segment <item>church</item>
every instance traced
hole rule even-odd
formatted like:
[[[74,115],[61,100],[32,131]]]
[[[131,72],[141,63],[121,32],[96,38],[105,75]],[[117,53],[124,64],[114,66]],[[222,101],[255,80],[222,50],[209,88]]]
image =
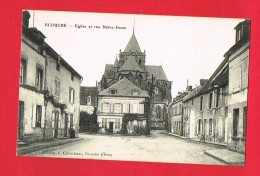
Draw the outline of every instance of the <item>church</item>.
[[[167,128],[167,121],[168,115],[167,108],[172,99],[171,92],[171,81],[168,81],[167,77],[162,67],[163,66],[150,65],[146,65],[146,50],[142,51],[137,40],[134,29],[132,35],[128,43],[123,51],[120,49],[119,53],[115,59],[114,64],[106,64],[104,73],[101,80],[99,84],[99,98],[106,96],[111,97],[116,96],[118,97],[120,95],[116,95],[116,90],[112,89],[115,85],[121,89],[126,89],[130,91],[129,87],[137,87],[132,92],[136,91],[149,97],[152,105],[151,106],[152,111],[150,119],[150,127],[154,129],[163,129]],[[131,95],[136,97],[136,94],[131,94],[127,92],[128,98],[132,98]],[[124,84],[121,82],[126,82],[125,78],[130,84]],[[98,107],[98,110],[101,111],[102,107]],[[118,111],[123,112],[123,109]],[[119,87],[121,86],[126,86],[124,87]],[[109,117],[111,114],[108,114]],[[125,79],[122,81],[120,80]]]

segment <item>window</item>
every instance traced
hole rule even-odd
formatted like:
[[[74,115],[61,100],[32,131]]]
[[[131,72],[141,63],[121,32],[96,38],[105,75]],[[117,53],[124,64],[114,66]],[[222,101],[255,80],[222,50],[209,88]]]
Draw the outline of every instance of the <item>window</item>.
[[[212,135],[213,131],[213,121],[211,117],[209,120],[209,135]]]
[[[132,104],[132,113],[138,113],[138,104]]]
[[[114,112],[116,113],[120,113],[121,111],[121,104],[117,103],[115,103],[114,108]]]
[[[160,119],[161,117],[161,107],[160,106],[156,106],[156,118]]]
[[[115,119],[115,129],[120,129],[120,119]]]
[[[103,112],[109,112],[109,103],[104,103],[103,102],[102,107]]]
[[[87,105],[91,105],[91,96],[88,96],[87,99]]]
[[[191,103],[193,106],[194,102],[194,99],[192,98]]]
[[[204,110],[203,109],[203,96],[201,96],[200,99],[200,111]]]
[[[139,95],[139,91],[137,90],[133,90],[132,93],[133,96],[138,96]]]
[[[111,89],[110,92],[111,95],[115,95],[116,93],[116,89]]]
[[[25,59],[21,59],[20,72],[20,84],[25,84],[26,78],[26,73],[27,69],[26,64],[26,60]]]
[[[43,90],[43,69],[42,69],[38,67],[36,67],[36,88],[39,90]]]
[[[71,73],[71,78],[72,82],[74,79],[74,75],[75,74]]]
[[[59,55],[56,63],[56,70],[59,71],[60,71],[60,63],[61,59]]]
[[[36,120],[35,127],[41,127],[42,113],[42,106],[41,105],[37,105],[36,108]]]
[[[211,109],[212,107],[213,93],[212,92],[207,96],[209,97],[208,102],[208,108]]]
[[[237,137],[238,133],[239,118],[239,109],[234,109],[233,112],[233,136],[236,137]]]
[[[70,117],[70,128],[73,128],[74,126],[73,114],[71,114]]]
[[[75,92],[73,88],[70,88],[69,91],[69,101],[70,103],[74,103]]]
[[[243,137],[246,137],[246,127],[247,113],[247,107],[244,107],[243,110]]]
[[[216,96],[216,107],[219,107],[220,105],[220,89],[217,89]]]
[[[242,75],[241,70],[241,65],[238,66],[233,68],[233,72],[232,75],[233,75],[231,79],[232,80],[233,92],[235,92],[240,91],[241,87],[241,78],[242,80],[241,76],[242,77],[241,73]]]
[[[58,97],[60,96],[60,83],[59,79],[55,79],[55,90],[54,94],[57,98]]]

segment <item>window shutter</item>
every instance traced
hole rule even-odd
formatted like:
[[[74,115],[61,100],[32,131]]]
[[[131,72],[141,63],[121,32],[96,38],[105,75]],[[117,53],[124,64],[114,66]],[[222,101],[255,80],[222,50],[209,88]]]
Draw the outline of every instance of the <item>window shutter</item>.
[[[32,105],[32,127],[35,128],[36,120],[36,106],[34,105]]]
[[[110,103],[110,112],[115,112],[113,111],[114,103]]]
[[[52,128],[54,128],[54,118],[55,114],[53,110],[51,118],[52,124]]]
[[[62,114],[58,113],[58,118],[59,128],[61,128],[61,115]]]
[[[41,121],[41,128],[44,128],[45,118],[45,112],[46,114],[45,109],[42,108]],[[42,107],[42,106],[41,105],[41,107]]]
[[[217,96],[215,92],[213,90],[213,96],[212,94],[213,98],[213,108],[217,107],[216,106],[216,96]]]

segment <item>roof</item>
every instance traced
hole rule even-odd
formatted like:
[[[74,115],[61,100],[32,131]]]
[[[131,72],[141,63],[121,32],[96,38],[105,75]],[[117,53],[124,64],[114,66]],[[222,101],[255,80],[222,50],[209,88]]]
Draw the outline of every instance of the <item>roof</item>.
[[[89,95],[92,99],[91,103],[93,104],[97,104],[96,103],[95,97],[96,98],[98,94],[98,90],[97,87],[87,87],[83,86],[81,87],[80,88],[80,105],[86,105],[87,103],[87,97],[89,97]]]
[[[117,58],[116,57],[113,67],[119,67],[119,63]]]
[[[135,85],[130,81],[126,78],[124,78],[120,80],[119,81],[108,88],[99,93],[99,95],[104,96],[110,96],[131,97],[149,97],[149,96],[146,91],[141,90],[140,88]],[[115,95],[111,95],[110,91],[111,89],[115,89],[116,90],[116,94]],[[139,95],[134,95],[132,94],[133,90],[135,90],[139,91]]]
[[[184,97],[183,96],[183,101],[187,101],[191,99],[193,97],[201,90],[202,86],[199,86],[195,88]]]
[[[104,77],[107,78],[113,78],[114,76],[113,64],[106,64],[105,67]]]
[[[26,27],[23,23],[22,30],[23,34],[30,37],[31,40],[40,44],[45,48],[48,54],[50,54],[54,56],[54,59],[56,59],[60,58],[61,60],[61,64],[70,71],[81,79],[83,78],[79,73],[60,56],[59,55],[48,43],[44,41],[44,38],[46,38],[42,32],[40,31],[35,27],[34,28],[30,28]]]
[[[149,65],[145,66],[146,70],[148,73],[148,79],[152,79],[152,75],[154,76],[156,80],[166,80],[166,81],[168,80],[164,71],[162,67],[163,66],[158,66]]]
[[[134,57],[133,56],[129,56],[127,60],[126,61],[119,70],[120,71],[130,71],[130,70],[143,72],[143,71],[137,63]]]
[[[183,99],[183,97],[185,97],[188,93],[189,92],[184,92],[178,95],[174,98],[173,99],[171,103],[171,105],[172,105],[178,102],[178,101]]]
[[[141,50],[137,40],[135,36],[134,31],[124,51],[125,52],[141,52]]]
[[[214,84],[218,85],[218,87],[223,87],[227,85],[228,85],[228,75],[229,77],[228,70],[228,58],[225,58],[214,72],[211,76],[207,82],[198,93],[197,95],[201,95],[206,93],[214,89]]]

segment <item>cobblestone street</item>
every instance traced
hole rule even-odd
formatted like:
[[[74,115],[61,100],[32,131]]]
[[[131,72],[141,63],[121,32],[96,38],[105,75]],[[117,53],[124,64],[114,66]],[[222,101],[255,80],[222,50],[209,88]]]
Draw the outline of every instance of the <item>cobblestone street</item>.
[[[97,135],[81,134],[80,138],[84,138],[84,140],[79,142],[61,146],[59,147],[44,150],[30,154],[34,156],[54,157],[63,158],[83,158],[92,159],[115,160],[137,161],[156,162],[181,163],[186,163],[222,165],[220,161],[216,160],[209,156],[205,155],[204,150],[214,150],[218,149],[218,147],[208,144],[193,142],[183,139],[165,134],[160,131],[152,131],[151,137],[143,137],[127,136]]]

